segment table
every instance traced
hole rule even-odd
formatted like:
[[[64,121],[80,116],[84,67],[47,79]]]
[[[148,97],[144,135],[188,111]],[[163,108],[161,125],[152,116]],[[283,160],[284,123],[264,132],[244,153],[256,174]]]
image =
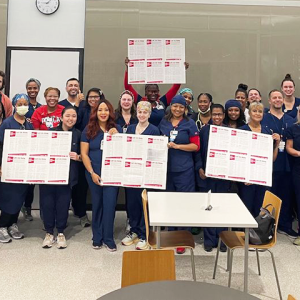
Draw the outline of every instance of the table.
[[[160,226],[167,226],[190,227],[215,227],[240,228],[245,228],[245,246],[244,269],[244,292],[247,293],[248,289],[248,259],[249,237],[249,228],[257,228],[258,224],[250,213],[237,194],[231,193],[211,193],[211,200],[212,210],[206,210],[207,204],[208,193],[191,193],[169,192],[148,192],[148,202],[149,206],[150,226],[157,226],[157,247],[160,248]]]
[[[139,297],[144,300],[162,299],[165,300],[181,300],[185,299],[192,300],[220,300],[218,299],[227,300],[257,300],[258,298],[234,289],[226,287],[208,283],[188,281],[157,281],[153,282],[145,283],[129,286],[115,291],[103,296],[98,300],[117,300],[115,299],[130,300],[135,299]]]

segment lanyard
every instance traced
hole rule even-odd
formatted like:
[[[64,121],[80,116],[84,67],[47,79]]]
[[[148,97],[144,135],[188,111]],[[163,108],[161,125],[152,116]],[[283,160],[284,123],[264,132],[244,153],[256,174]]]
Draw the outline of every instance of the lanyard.
[[[279,130],[275,117],[274,118],[273,114],[270,113],[272,117],[274,123],[278,132],[279,133],[281,138],[283,137],[283,133],[286,128],[287,130],[287,123],[285,123],[285,129],[284,127],[284,123],[285,113],[283,116],[280,120],[282,123],[281,127],[281,131]]]

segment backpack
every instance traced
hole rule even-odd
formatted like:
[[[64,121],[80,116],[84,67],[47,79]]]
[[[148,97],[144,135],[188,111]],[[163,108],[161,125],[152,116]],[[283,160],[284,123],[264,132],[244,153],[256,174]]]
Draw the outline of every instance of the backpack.
[[[255,218],[255,219],[258,224],[258,228],[250,229],[249,232],[249,243],[255,245],[260,245],[269,243],[272,240],[275,233],[275,209],[273,205],[269,203],[266,207],[261,207],[259,215]],[[271,214],[267,208],[270,206],[273,206]]]

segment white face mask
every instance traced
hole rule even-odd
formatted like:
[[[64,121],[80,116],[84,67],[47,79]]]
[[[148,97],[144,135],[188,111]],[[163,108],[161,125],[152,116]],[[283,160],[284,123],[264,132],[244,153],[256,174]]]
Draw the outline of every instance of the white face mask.
[[[28,106],[22,105],[23,106],[18,106],[16,107],[16,111],[19,116],[23,116],[27,113],[29,109]]]

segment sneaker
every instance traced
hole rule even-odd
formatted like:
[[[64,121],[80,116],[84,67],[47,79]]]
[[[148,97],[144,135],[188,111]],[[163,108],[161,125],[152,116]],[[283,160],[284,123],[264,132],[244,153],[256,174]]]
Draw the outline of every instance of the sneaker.
[[[299,236],[294,240],[293,244],[299,246],[300,246],[300,236]]]
[[[59,233],[57,236],[57,248],[59,249],[63,249],[67,247],[66,239],[63,233]]]
[[[179,254],[184,254],[185,252],[185,248],[181,247],[177,248],[176,249],[176,253]]]
[[[3,227],[1,227],[0,230],[0,242],[3,243],[8,243],[12,241],[12,240],[10,236],[7,231],[7,228]]]
[[[286,235],[291,238],[295,238],[294,239],[298,237],[298,233],[291,229],[285,230],[280,230],[278,229],[277,231],[278,233]]]
[[[136,240],[138,239],[138,235],[137,234],[133,232],[129,232],[126,236],[126,237],[122,239],[122,245],[127,246],[128,246],[132,245],[135,241]]]
[[[98,250],[102,248],[102,245],[98,244],[94,242],[93,241],[92,247],[93,249]]]
[[[136,250],[145,250],[149,249],[149,247],[146,240],[142,239],[139,239],[138,243],[136,245]]]
[[[204,245],[204,250],[207,252],[212,252],[213,248],[212,246],[208,245]]]
[[[43,242],[42,247],[45,248],[51,248],[54,243],[55,243],[55,239],[53,235],[49,233],[47,233]]]
[[[116,246],[110,247],[108,245],[104,244],[105,248],[110,252],[116,252],[117,250]]]
[[[220,252],[227,252],[227,249],[226,245],[221,245],[220,248]]]
[[[80,218],[80,223],[83,228],[85,228],[91,226],[91,224],[86,214],[85,216],[84,216]]]
[[[16,223],[13,224],[13,225],[8,228],[8,232],[10,236],[14,239],[22,239],[24,238],[24,234],[20,232]]]
[[[33,218],[31,214],[31,208],[29,207],[25,207],[24,205],[21,209],[21,211],[26,221],[33,221]]]

